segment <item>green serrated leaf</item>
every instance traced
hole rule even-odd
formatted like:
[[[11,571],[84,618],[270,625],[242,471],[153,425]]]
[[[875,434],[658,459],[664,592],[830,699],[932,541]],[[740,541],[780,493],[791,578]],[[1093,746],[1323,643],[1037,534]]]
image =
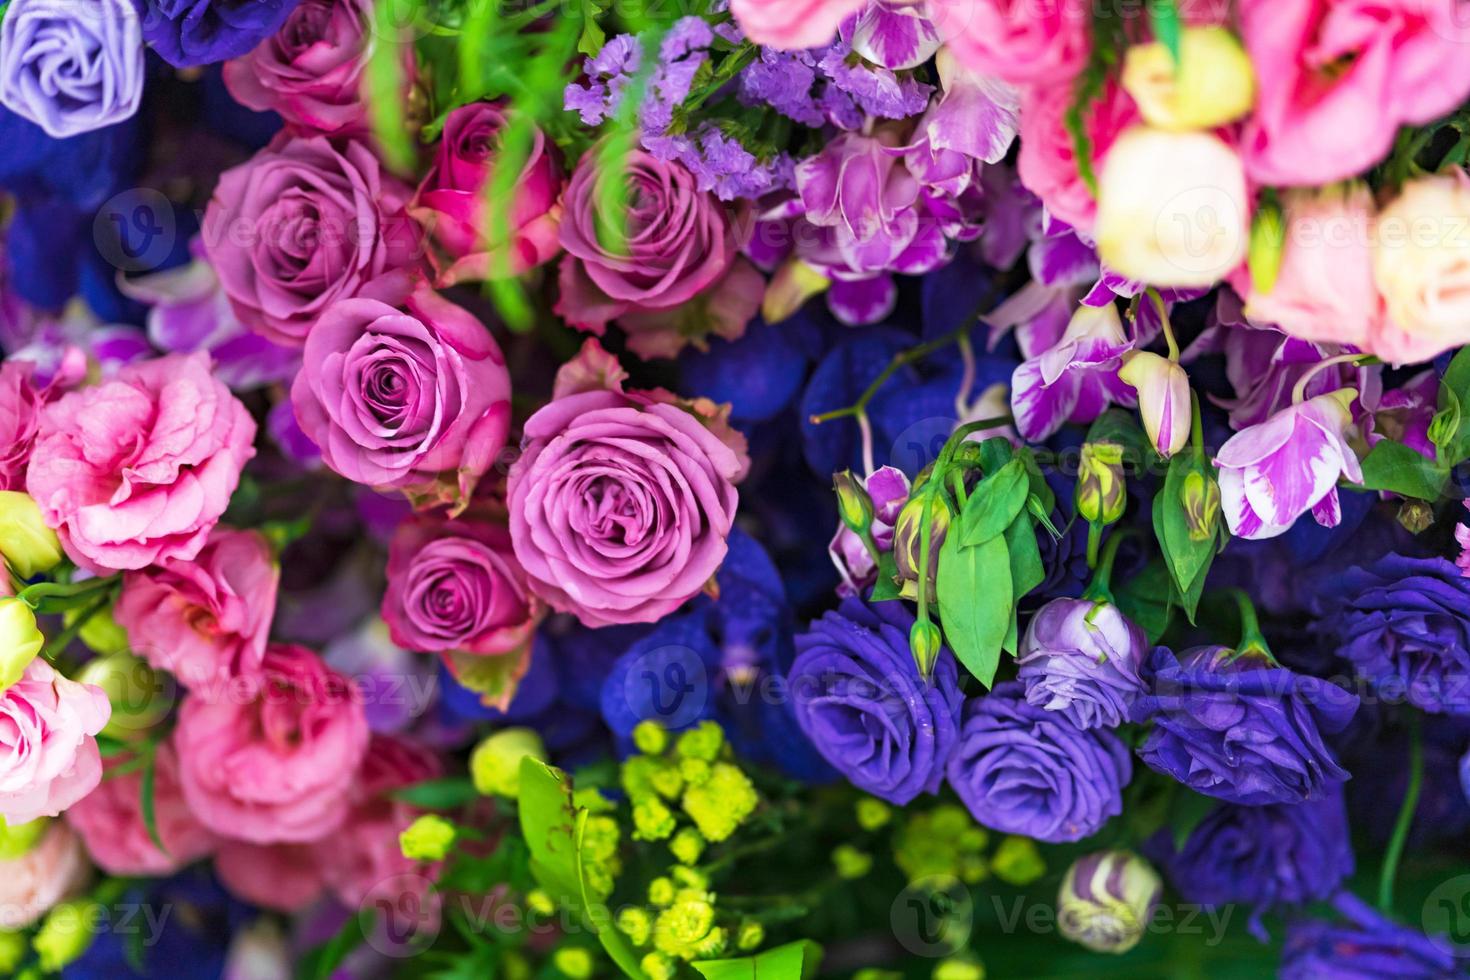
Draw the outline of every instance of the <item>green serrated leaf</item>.
[[[1406,445],[1385,439],[1377,443],[1361,463],[1363,478],[1362,485],[1364,489],[1394,492],[1406,497],[1433,502],[1440,498],[1448,478],[1448,471],[1437,462],[1429,459]]]
[[[949,647],[968,671],[988,687],[992,684],[1001,653],[1015,621],[1009,554],[1004,536],[998,535],[975,545],[961,545],[957,537],[951,533],[941,547],[936,582],[936,589],[940,618]]]
[[[822,955],[822,948],[811,940],[799,940],[746,958],[694,961],[689,965],[706,980],[809,980],[816,974]]]
[[[1004,534],[1025,507],[1030,491],[1030,483],[1023,461],[1014,458],[981,480],[970,494],[958,521],[958,543],[965,548],[973,547]],[[952,532],[947,539],[955,536]]]

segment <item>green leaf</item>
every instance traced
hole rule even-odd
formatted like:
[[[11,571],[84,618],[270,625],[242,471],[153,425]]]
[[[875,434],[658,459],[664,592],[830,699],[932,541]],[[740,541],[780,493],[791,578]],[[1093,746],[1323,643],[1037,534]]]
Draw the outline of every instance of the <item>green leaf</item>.
[[[1191,536],[1189,519],[1183,498],[1185,480],[1196,472],[1207,481],[1217,481],[1216,470],[1208,461],[1191,453],[1176,456],[1171,460],[1164,484],[1153,500],[1153,525],[1172,584],[1174,594],[1190,622],[1194,623],[1198,603],[1209,568],[1216,554],[1217,535],[1201,540]]]
[[[1216,800],[1180,786],[1173,795],[1170,805],[1169,824],[1176,852],[1182,850],[1192,833],[1217,805]]]
[[[530,866],[537,883],[564,907],[575,908],[580,907],[582,892],[576,850],[576,811],[572,803],[570,781],[562,771],[528,756],[522,759],[520,770],[519,820],[522,833],[531,854]]]
[[[874,602],[900,598],[901,593],[901,587],[898,581],[898,572],[896,566],[896,561],[891,551],[881,554],[877,572],[877,577],[870,600]]]
[[[448,777],[418,783],[396,791],[392,795],[397,799],[423,809],[436,810],[456,809],[473,801],[480,796],[469,777]]]
[[[1445,437],[1445,445],[1441,448],[1440,461],[1449,469],[1470,457],[1470,418],[1465,411],[1466,406],[1470,406],[1470,347],[1464,347],[1452,358],[1441,381],[1438,406],[1442,414],[1453,408],[1456,423],[1451,434]]]
[[[406,120],[406,101],[410,90],[404,61],[413,58],[412,43],[394,22],[393,0],[378,0],[374,10],[374,23],[368,27],[377,36],[366,66],[367,105],[373,133],[381,155],[395,172],[408,172],[414,167],[415,147],[409,137],[410,130]]]
[[[992,537],[976,545],[961,545],[956,535],[950,534],[941,548],[936,579],[936,589],[940,618],[948,645],[967,670],[988,687],[992,684],[1002,649],[1014,624],[1014,605],[1009,553],[1004,536]]]
[[[1003,649],[1014,656],[1018,649],[1018,625],[1016,621],[1015,608],[1022,598],[1044,581],[1045,571],[1037,541],[1037,532],[1030,514],[1023,510],[1006,530],[1005,537],[1009,559],[1009,565],[1012,593],[1012,613]]]
[[[595,56],[601,51],[606,42],[606,34],[597,20],[599,13],[596,5],[589,0],[583,0],[582,8],[583,24],[577,47],[578,52],[590,57]]]
[[[1449,476],[1447,470],[1406,445],[1385,439],[1376,444],[1362,462],[1363,488],[1370,490],[1390,491],[1406,497],[1433,502],[1439,499]]]
[[[1115,584],[1113,591],[1119,609],[1144,631],[1150,643],[1156,643],[1168,628],[1172,607],[1170,599],[1172,584],[1169,571],[1162,559],[1155,559],[1120,587]]]
[[[157,766],[156,750],[150,750],[143,767],[140,783],[140,800],[141,816],[150,839],[157,849],[165,855],[170,854],[161,837],[157,826],[156,805],[156,788]]]
[[[821,946],[809,940],[801,940],[768,950],[753,956],[734,959],[695,961],[689,965],[706,980],[809,980],[816,974],[822,955]]]
[[[1174,0],[1154,0],[1149,5],[1149,15],[1154,37],[1168,49],[1176,66],[1180,64],[1181,56],[1181,36],[1182,32],[1180,16]]]
[[[964,548],[974,547],[1004,534],[1024,508],[1030,491],[1030,481],[1023,462],[1014,458],[980,481],[970,495],[959,518],[959,544]]]

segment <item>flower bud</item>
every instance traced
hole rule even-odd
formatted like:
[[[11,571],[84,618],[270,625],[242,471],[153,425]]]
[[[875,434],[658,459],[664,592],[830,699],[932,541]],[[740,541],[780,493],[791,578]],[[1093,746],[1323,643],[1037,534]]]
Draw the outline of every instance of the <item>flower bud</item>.
[[[787,319],[801,308],[811,298],[827,290],[831,285],[831,280],[810,265],[798,258],[793,257],[780,267],[767,285],[761,308],[762,316],[766,323],[775,324]]]
[[[553,953],[552,961],[555,969],[572,980],[585,980],[593,975],[595,963],[590,953],[585,947],[563,946]]]
[[[26,936],[23,932],[8,930],[0,930],[0,973],[9,976],[15,976],[17,969],[24,960],[29,948]]]
[[[921,536],[925,506],[932,511],[928,560],[928,583],[927,594],[931,600],[934,596],[934,581],[938,566],[940,549],[945,539],[951,518],[948,507],[939,496],[916,492],[900,512],[895,526],[893,553],[898,576],[902,584],[901,594],[910,600],[917,597],[918,570],[922,554]]]
[[[1120,520],[1127,504],[1126,477],[1123,461],[1124,451],[1121,445],[1108,442],[1087,442],[1082,445],[1076,489],[1076,510],[1079,516],[1091,523],[1110,524]]]
[[[444,860],[449,854],[457,833],[455,825],[443,817],[433,814],[425,814],[417,819],[399,835],[400,850],[404,857],[413,861],[431,862]]]
[[[922,675],[928,677],[938,659],[942,643],[942,636],[938,626],[926,620],[917,620],[910,629],[910,649]]]
[[[1161,456],[1168,458],[1181,450],[1188,441],[1191,424],[1191,399],[1187,372],[1177,362],[1148,351],[1133,351],[1125,355],[1118,377],[1138,392],[1139,410],[1150,442]]]
[[[0,690],[8,688],[21,679],[27,667],[44,646],[45,640],[38,628],[34,612],[28,604],[18,597],[0,597]]]
[[[176,683],[169,675],[155,670],[144,661],[125,651],[91,660],[81,668],[75,680],[97,686],[105,692],[112,707],[111,715],[101,734],[120,739],[134,739],[144,735],[168,714],[176,698]]]
[[[49,818],[41,817],[22,823],[10,825],[0,818],[0,862],[14,861],[28,853],[40,842],[50,824]]]
[[[42,970],[48,973],[58,972],[81,957],[90,946],[94,937],[94,924],[104,912],[97,903],[83,899],[57,905],[47,915],[32,942]]]
[[[1399,510],[1397,517],[1398,523],[1412,534],[1418,535],[1432,525],[1434,520],[1433,508],[1423,500],[1404,500]]]
[[[108,606],[94,612],[81,627],[77,637],[93,652],[105,656],[129,651],[130,645],[127,633],[116,621],[113,614],[113,606]],[[63,615],[63,625],[70,628],[86,610],[78,607],[66,611]]]
[[[834,487],[838,500],[839,513],[844,524],[848,529],[859,535],[866,534],[871,527],[874,517],[874,507],[872,499],[863,485],[854,475],[850,469],[834,474]]]
[[[476,747],[470,758],[471,777],[477,791],[484,795],[497,795],[513,798],[518,797],[521,762],[526,757],[542,760],[547,758],[545,747],[539,734],[529,728],[507,728],[491,734]]]
[[[36,502],[27,494],[15,491],[0,491],[0,554],[20,578],[27,579],[51,569],[62,560],[63,554],[57,534],[46,525]]]
[[[1212,539],[1217,533],[1220,514],[1221,496],[1217,481],[1198,470],[1193,470],[1184,477],[1181,493],[1183,508],[1187,523],[1189,538],[1194,541],[1204,541]]]
[[[1132,46],[1127,51],[1121,83],[1138,105],[1142,117],[1152,126],[1169,130],[1213,129],[1247,114],[1255,99],[1255,77],[1250,59],[1235,36],[1221,26],[1184,27],[1180,35],[1178,64],[1165,44],[1157,42]]]
[[[1163,888],[1159,876],[1145,860],[1129,851],[1101,851],[1077,859],[1068,870],[1058,895],[1059,927],[1063,935],[1093,951],[1121,954],[1134,947],[1142,937]]]
[[[1279,277],[1285,253],[1286,241],[1286,229],[1284,213],[1278,203],[1269,200],[1258,207],[1252,223],[1247,260],[1253,294],[1270,295]]]

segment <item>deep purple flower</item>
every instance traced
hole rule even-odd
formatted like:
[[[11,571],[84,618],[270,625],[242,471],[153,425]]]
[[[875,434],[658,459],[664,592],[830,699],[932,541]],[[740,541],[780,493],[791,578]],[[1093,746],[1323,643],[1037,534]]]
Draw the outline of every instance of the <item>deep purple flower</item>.
[[[909,631],[915,620],[898,600],[869,604],[849,597],[836,612],[827,613],[796,639],[797,656],[787,676],[798,722],[817,750],[858,788],[900,806],[923,793],[937,791],[956,740],[961,700],[955,663],[947,650],[942,650],[928,684],[920,676],[909,648]]]
[[[1080,728],[1116,727],[1128,718],[1132,701],[1146,690],[1138,672],[1148,648],[1144,632],[1111,603],[1063,598],[1047,604],[1033,617],[1018,650],[1019,678],[1025,686],[1029,704],[1063,714]]]
[[[244,54],[278,29],[299,0],[132,0],[137,4],[142,21],[142,37],[167,62],[181,68],[211,64]]]
[[[38,125],[57,140],[90,131],[127,119],[135,114],[142,96],[144,67],[139,20],[131,0],[95,0],[86,4],[68,0],[12,0],[0,25],[0,103]]]
[[[1341,891],[1332,904],[1348,920],[1345,924],[1312,919],[1298,922],[1288,932],[1279,975],[1282,980],[1376,980],[1385,976],[1410,980],[1431,980],[1464,977],[1450,951],[1453,946],[1392,922],[1349,893]]]
[[[1254,656],[1236,656],[1230,648],[1205,646],[1177,655],[1165,647],[1155,647],[1144,668],[1152,690],[1135,702],[1134,721],[1152,720],[1154,728],[1137,752],[1144,763],[1203,794],[1246,805],[1299,802],[1320,798],[1328,787],[1349,778],[1321,737],[1344,729],[1358,707],[1357,697],[1323,680],[1265,664]]]
[[[959,743],[948,764],[948,781],[979,822],[998,831],[1020,834],[1051,843],[1076,841],[1095,833],[1108,819],[1122,812],[1122,790],[1133,776],[1130,758],[1122,741],[1109,732],[1080,730],[1067,717],[1027,704],[1019,681],[999,684],[987,695],[967,702]]]
[[[1323,588],[1324,625],[1337,637],[1339,651],[1384,699],[1404,700],[1428,712],[1470,715],[1470,582],[1455,564],[1442,558],[1413,558],[1390,552],[1366,567],[1355,567],[1328,581]]]

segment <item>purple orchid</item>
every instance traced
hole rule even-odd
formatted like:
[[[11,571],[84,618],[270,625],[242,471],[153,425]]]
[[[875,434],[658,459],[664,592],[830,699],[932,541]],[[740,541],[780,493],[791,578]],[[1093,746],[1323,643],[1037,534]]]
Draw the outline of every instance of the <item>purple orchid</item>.
[[[1341,476],[1360,483],[1363,478],[1358,458],[1344,437],[1352,418],[1350,407],[1357,395],[1355,389],[1345,388],[1291,405],[1263,423],[1246,428],[1227,441],[1215,459],[1219,472],[1222,506],[1232,535],[1248,539],[1264,539],[1284,534],[1299,516],[1310,511],[1320,526],[1335,527],[1342,519],[1336,484]]]
[[[1123,355],[1134,348],[1134,342],[1127,337],[1116,306],[1080,307],[1073,314],[1062,337],[1044,349],[1028,348],[1032,339],[1020,334],[1025,360],[1012,375],[1011,405],[1019,433],[1031,442],[1045,440],[1067,422],[1088,423],[1113,403],[1131,407],[1137,403],[1134,391],[1118,377]]]
[[[900,511],[907,500],[910,487],[908,477],[900,470],[890,465],[879,468],[866,478],[864,486],[872,501],[874,512],[871,534],[880,553],[891,551],[895,526]],[[839,521],[839,527],[829,546],[829,553],[842,579],[837,590],[839,597],[857,596],[877,579],[877,564],[858,535]]]
[[[1437,402],[1440,385],[1439,376],[1430,368],[1414,376],[1400,387],[1379,393],[1365,389],[1359,401],[1361,412],[1357,422],[1370,448],[1386,438],[1405,444],[1430,460],[1436,459],[1437,451],[1429,436],[1429,428],[1437,411]]]
[[[858,17],[845,23],[838,34],[851,42],[852,49],[868,61],[894,71],[914,68],[924,63],[940,49],[941,39],[933,22],[925,15],[921,3],[914,0],[873,0]]]

